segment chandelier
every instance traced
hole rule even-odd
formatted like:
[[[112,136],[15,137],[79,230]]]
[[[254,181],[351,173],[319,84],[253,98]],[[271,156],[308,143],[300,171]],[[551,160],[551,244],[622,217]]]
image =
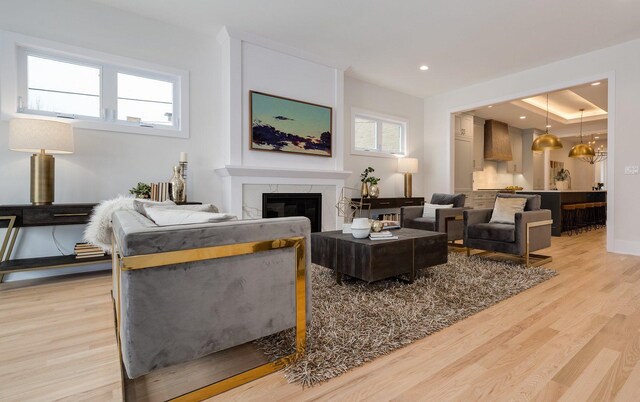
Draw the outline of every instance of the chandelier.
[[[595,148],[596,142],[592,134],[592,140],[587,143],[592,146],[593,146],[595,151],[595,155],[591,156],[584,156],[580,158],[582,161],[587,162],[593,165],[593,164],[607,160],[607,150],[606,152],[603,143],[599,147]]]

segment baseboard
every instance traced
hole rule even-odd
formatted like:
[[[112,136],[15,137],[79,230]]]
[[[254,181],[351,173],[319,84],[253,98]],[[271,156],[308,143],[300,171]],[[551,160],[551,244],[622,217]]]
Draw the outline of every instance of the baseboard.
[[[613,246],[608,251],[615,253],[633,255],[640,256],[640,241],[618,240],[614,240]]]

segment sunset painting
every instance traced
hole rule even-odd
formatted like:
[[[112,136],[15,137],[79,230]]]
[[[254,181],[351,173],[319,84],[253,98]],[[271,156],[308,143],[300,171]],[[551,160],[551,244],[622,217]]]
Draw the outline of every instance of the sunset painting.
[[[328,107],[257,92],[251,91],[250,96],[251,130],[251,149],[304,154],[330,157],[332,153],[332,108]]]

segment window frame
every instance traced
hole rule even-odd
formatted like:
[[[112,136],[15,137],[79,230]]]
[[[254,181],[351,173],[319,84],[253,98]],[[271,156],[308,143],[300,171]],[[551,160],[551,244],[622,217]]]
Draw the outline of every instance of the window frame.
[[[356,155],[389,158],[397,158],[407,156],[407,140],[408,120],[402,117],[389,115],[358,108],[351,108],[351,154]],[[355,124],[356,118],[361,118],[376,121],[376,149],[367,150],[356,147],[355,140]],[[401,135],[401,152],[397,153],[386,152],[381,150],[382,144],[382,123],[390,123],[400,125],[402,130]]]
[[[0,119],[5,120],[18,117],[25,117],[71,122],[73,127],[117,132],[183,138],[189,138],[189,73],[186,71],[148,63],[142,61],[81,48],[0,30]],[[27,56],[33,56],[90,67],[100,68],[100,117],[61,114],[54,112],[32,110],[28,109],[27,86]],[[117,118],[117,73],[170,82],[173,86],[172,125],[151,124],[124,121]]]

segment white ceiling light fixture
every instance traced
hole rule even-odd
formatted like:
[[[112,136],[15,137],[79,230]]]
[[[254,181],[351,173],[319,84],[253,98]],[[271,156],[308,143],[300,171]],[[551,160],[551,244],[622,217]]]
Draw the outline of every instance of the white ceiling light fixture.
[[[519,117],[521,119],[526,119],[526,116],[524,115]]]
[[[426,71],[430,68],[426,65],[422,65],[418,68],[422,71]]]
[[[489,105],[488,108],[492,108],[493,106],[494,105]]]
[[[594,86],[597,86],[601,84],[601,82],[595,82],[590,85]]]

